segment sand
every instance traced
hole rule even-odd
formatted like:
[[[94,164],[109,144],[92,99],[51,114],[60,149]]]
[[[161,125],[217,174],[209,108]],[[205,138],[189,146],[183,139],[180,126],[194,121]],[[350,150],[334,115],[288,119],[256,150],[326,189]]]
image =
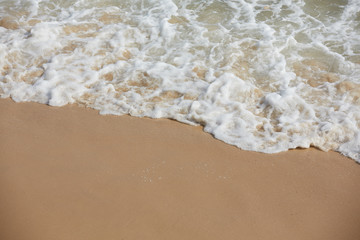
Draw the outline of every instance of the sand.
[[[315,149],[295,150],[272,155],[243,151],[219,141],[197,127],[185,125],[171,120],[140,119],[127,116],[101,116],[95,110],[74,106],[68,106],[59,108],[33,103],[15,103],[8,99],[0,99],[0,239],[8,240],[127,239],[239,239],[295,240],[299,239],[360,240],[360,164],[335,152],[323,152]]]

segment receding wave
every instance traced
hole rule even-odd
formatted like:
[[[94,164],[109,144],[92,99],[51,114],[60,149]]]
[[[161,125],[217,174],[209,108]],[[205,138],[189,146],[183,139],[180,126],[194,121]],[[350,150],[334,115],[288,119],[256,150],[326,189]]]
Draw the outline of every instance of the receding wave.
[[[183,0],[152,0],[146,1],[110,0],[100,1],[0,0],[0,97],[5,98],[10,97],[16,101],[32,101],[57,106],[75,103],[98,109],[101,114],[128,114],[141,117],[172,118],[185,123],[204,126],[204,130],[213,134],[216,138],[245,150],[273,153],[295,148],[306,148],[314,146],[323,150],[335,150],[360,162],[360,2],[356,0],[326,1],[304,0],[291,1],[285,0],[274,1],[222,0],[197,1]]]

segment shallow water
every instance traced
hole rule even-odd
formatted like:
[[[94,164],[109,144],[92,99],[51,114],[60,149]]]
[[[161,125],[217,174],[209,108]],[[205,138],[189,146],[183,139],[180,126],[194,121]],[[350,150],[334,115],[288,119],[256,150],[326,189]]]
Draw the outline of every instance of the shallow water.
[[[169,118],[190,124],[200,124],[217,138],[246,150],[274,153],[298,147],[305,148],[312,146],[325,150],[335,150],[360,162],[360,2],[355,0],[323,1],[317,0],[278,1],[222,0],[202,1],[170,0],[136,1],[116,0],[98,1],[0,0],[0,94],[2,98],[10,97],[16,101],[33,101],[56,106],[76,103],[97,109],[103,114],[128,114],[141,117]]]

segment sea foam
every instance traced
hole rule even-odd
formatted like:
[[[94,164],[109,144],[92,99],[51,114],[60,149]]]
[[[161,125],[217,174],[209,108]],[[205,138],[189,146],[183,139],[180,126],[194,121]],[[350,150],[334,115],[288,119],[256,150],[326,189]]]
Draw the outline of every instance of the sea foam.
[[[10,97],[16,101],[32,101],[57,106],[75,103],[98,109],[101,114],[131,115],[140,117],[169,118],[190,124],[204,126],[204,130],[220,140],[246,150],[274,153],[294,148],[306,148],[313,146],[326,151],[333,149],[360,162],[360,1],[346,0],[332,2],[309,0],[285,1],[211,0],[207,1],[173,0],[139,0],[73,1],[27,0],[10,1],[0,0],[0,97],[5,98]]]

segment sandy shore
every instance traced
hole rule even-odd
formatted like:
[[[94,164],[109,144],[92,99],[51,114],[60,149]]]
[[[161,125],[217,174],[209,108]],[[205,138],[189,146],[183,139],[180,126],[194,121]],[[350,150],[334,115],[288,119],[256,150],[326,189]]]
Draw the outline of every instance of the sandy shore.
[[[58,108],[32,103],[14,103],[8,99],[0,99],[0,239],[8,240],[99,239],[241,239],[293,240],[297,239],[360,240],[360,165],[349,159],[333,152],[327,153],[312,149],[306,150],[295,150],[284,153],[271,155],[243,151],[214,139],[199,128],[185,125],[169,120],[155,120],[134,118],[127,116],[101,116],[94,110],[72,106]]]

